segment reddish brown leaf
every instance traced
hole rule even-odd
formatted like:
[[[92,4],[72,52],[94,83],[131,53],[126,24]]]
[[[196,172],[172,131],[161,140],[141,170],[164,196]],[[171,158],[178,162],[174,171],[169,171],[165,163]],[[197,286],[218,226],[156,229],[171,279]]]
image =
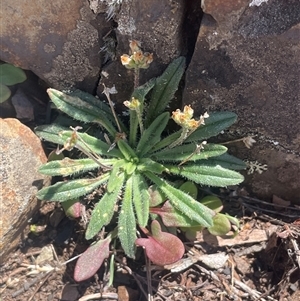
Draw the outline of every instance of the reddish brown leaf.
[[[161,232],[161,227],[158,221],[154,220],[151,225],[152,234],[148,234],[148,238],[139,238],[136,240],[136,244],[145,248],[148,258],[155,264],[162,266],[173,263],[181,259],[184,253],[184,246],[182,242],[179,238],[172,234],[165,232]]]
[[[111,241],[110,236],[107,239],[101,240],[94,244],[89,247],[81,256],[78,260],[75,267],[74,276],[75,281],[83,281],[91,277],[95,274],[102,264],[105,258],[108,258],[109,254],[109,245]]]

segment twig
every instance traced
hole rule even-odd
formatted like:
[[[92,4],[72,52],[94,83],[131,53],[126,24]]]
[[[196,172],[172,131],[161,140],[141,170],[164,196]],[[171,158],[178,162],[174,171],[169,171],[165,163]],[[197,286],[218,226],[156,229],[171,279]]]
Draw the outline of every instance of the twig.
[[[151,276],[151,265],[150,261],[145,252],[144,250],[146,265],[146,271],[147,279],[148,295],[148,301],[153,301],[152,289]]]
[[[30,282],[26,282],[21,289],[13,293],[12,296],[14,298],[18,296],[29,289],[32,286],[45,276],[48,273],[43,273],[37,277]]]
[[[242,282],[234,278],[233,280],[234,284],[235,284],[241,288],[242,290],[246,292],[255,299],[259,298],[261,293],[260,293],[257,291],[252,289],[248,286]],[[265,299],[261,299],[262,301],[266,301]]]
[[[234,279],[234,283],[238,286],[243,290],[246,292],[256,300],[266,301],[266,299],[262,298],[262,293],[261,293],[257,291],[252,289],[244,283],[236,279]],[[275,301],[277,300],[269,296],[265,297],[269,300]]]
[[[260,200],[256,198],[245,196],[239,196],[243,199],[244,199],[248,200],[252,202],[253,201],[266,205],[280,208],[291,209],[294,211],[300,211],[300,208],[294,207],[287,207],[286,205],[282,205],[268,202]]]
[[[278,212],[273,211],[275,210],[270,210],[255,206],[250,205],[247,203],[243,203],[242,205],[254,211],[258,211],[271,213],[282,216],[283,217],[294,218],[298,217],[295,215],[291,215]],[[285,208],[287,208],[286,206]]]
[[[90,300],[105,299],[118,300],[118,294],[116,293],[94,293],[96,294],[92,294],[81,297],[78,301],[86,301]]]
[[[46,281],[49,277],[51,273],[47,273],[49,274],[46,274],[44,278],[38,285],[31,296],[28,300],[29,301],[31,301],[36,294],[39,290],[41,287]]]
[[[209,276],[214,280],[218,282],[221,282],[217,275],[213,272],[208,270],[201,266],[197,264],[194,265],[200,270],[200,271]]]

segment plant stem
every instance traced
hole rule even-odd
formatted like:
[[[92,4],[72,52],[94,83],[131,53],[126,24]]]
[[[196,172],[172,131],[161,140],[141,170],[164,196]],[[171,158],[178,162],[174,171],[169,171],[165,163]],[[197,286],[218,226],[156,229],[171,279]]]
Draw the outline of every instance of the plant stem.
[[[229,144],[242,141],[245,139],[243,138],[239,138],[241,139],[237,139],[224,142],[220,143],[223,145]]]
[[[140,109],[140,108],[139,106],[136,110],[138,120],[140,129],[141,136],[142,135],[144,130],[142,116]]]
[[[114,107],[110,97],[109,89],[103,84],[104,85],[104,89],[103,93],[105,94],[107,98],[112,112],[118,128],[118,130],[121,134],[122,130],[118,120],[116,113],[114,109]]]
[[[183,143],[183,141],[187,138],[189,131],[190,130],[186,128],[182,128],[182,132],[179,138],[169,145],[169,148],[172,148],[179,145]]]
[[[135,69],[134,76],[134,89],[136,89],[139,85],[139,75],[140,73],[139,68],[135,68],[134,71]]]
[[[178,164],[178,166],[180,166],[187,162],[196,154],[200,154],[201,149],[205,148],[202,146],[204,145],[208,142],[204,141],[199,145],[196,145],[196,149],[193,151],[191,155],[190,155],[185,159]]]

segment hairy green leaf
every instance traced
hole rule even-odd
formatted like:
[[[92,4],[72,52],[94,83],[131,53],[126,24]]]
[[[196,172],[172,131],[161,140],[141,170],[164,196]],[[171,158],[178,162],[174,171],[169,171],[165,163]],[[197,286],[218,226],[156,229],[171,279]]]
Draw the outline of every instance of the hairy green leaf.
[[[163,165],[154,161],[149,158],[142,158],[139,163],[137,167],[138,170],[142,172],[148,171],[152,172],[156,174],[160,174],[163,172],[168,172],[167,168]]]
[[[77,97],[86,102],[96,107],[106,114],[107,117],[114,122],[114,118],[112,113],[111,110],[110,106],[103,101],[88,93],[77,89],[78,90],[73,91],[69,93],[70,96]]]
[[[166,148],[153,154],[151,157],[155,160],[164,161],[172,161],[177,162],[182,161],[188,159],[188,161],[197,161],[203,159],[207,159],[211,157],[219,156],[227,151],[227,148],[224,146],[216,144],[209,144],[203,145],[204,149],[200,149],[197,153],[197,145],[193,143],[185,144],[171,148]]]
[[[131,97],[133,97],[139,100],[140,104],[140,111],[143,112],[144,108],[144,102],[145,98],[148,93],[153,87],[155,83],[155,79],[151,79],[146,83],[144,85],[140,86],[134,90]],[[129,144],[132,146],[136,146],[137,133],[138,125],[138,120],[136,111],[132,110],[129,110],[130,116],[130,125],[129,140]]]
[[[214,165],[219,165],[225,168],[233,170],[243,170],[247,167],[245,162],[244,161],[233,156],[228,154],[229,153],[225,153],[217,157],[211,158],[202,162],[197,162],[200,164],[205,163],[203,164]]]
[[[135,152],[129,145],[127,142],[121,139],[118,142],[117,140],[117,144],[120,151],[123,155],[126,160],[129,161],[137,161],[138,159]]]
[[[118,184],[118,181],[117,181],[120,171],[120,169],[123,169],[123,167],[126,163],[127,162],[123,159],[119,160],[113,165],[112,171],[111,169],[110,173],[110,176],[107,185],[107,190],[110,194],[112,192],[116,189],[116,185]]]
[[[133,173],[136,169],[137,168],[137,164],[133,162],[126,162],[125,166],[124,167],[127,177],[128,176],[132,174],[133,174]]]
[[[117,132],[116,128],[108,118],[106,113],[96,106],[83,100],[76,96],[68,95],[60,91],[53,89],[48,89],[47,91],[52,101],[56,106],[60,110],[77,120],[84,122],[90,122],[99,124],[105,128],[109,133],[113,138]]]
[[[185,142],[200,141],[204,140],[217,135],[222,131],[231,125],[236,121],[237,117],[236,113],[230,112],[225,111],[223,112],[219,112],[211,113],[209,117],[210,118],[205,119],[205,125],[202,125],[185,140]]]
[[[77,144],[78,142],[79,147],[83,148],[91,152],[93,152],[99,155],[104,155],[108,157],[116,157],[120,158],[122,155],[119,150],[115,148],[109,151],[110,147],[107,143],[88,134],[84,133],[77,132],[77,134],[82,140],[78,139]],[[68,139],[73,135],[73,131],[64,127],[55,124],[51,125],[40,126],[35,129],[36,134],[41,138],[46,140],[57,144],[64,145]]]
[[[49,162],[43,165],[39,168],[39,172],[46,175],[55,176],[61,175],[62,176],[66,176],[74,174],[81,172],[85,172],[94,169],[99,168],[99,164],[98,164],[93,160],[88,158],[84,159],[71,159],[67,157],[65,159],[59,160]],[[102,159],[98,161],[107,166],[108,166],[114,163],[116,159]]]
[[[209,186],[226,187],[230,185],[235,185],[240,183],[245,179],[242,175],[236,172],[222,167],[218,165],[205,165],[191,164],[187,164],[179,167],[171,166],[167,165],[166,167],[171,171],[169,172],[175,175],[179,175],[198,184],[206,185]]]
[[[63,131],[70,131],[71,133],[70,129],[67,128],[57,124],[52,124],[50,125],[42,125],[35,128],[35,132],[40,138],[45,139],[45,140],[56,144],[63,145],[65,142],[63,138],[59,136],[59,133]]]
[[[99,177],[91,179],[80,179],[72,180],[64,182],[59,182],[53,185],[44,188],[37,192],[37,198],[42,199],[40,200],[55,201],[62,202],[67,200],[76,198],[84,195],[92,191],[108,180],[109,174],[105,173]]]
[[[149,216],[149,206],[150,196],[148,190],[148,186],[143,177],[143,176],[138,173],[134,173],[132,176],[133,180],[132,179],[133,189],[133,202],[139,226],[145,227],[147,224]]]
[[[114,178],[115,182],[115,186],[114,190],[110,192],[106,192],[96,205],[92,213],[90,221],[85,234],[86,239],[91,239],[100,231],[102,227],[109,224],[113,216],[114,212],[114,208],[118,200],[124,181],[124,173],[121,173]]]
[[[205,125],[202,125],[184,141],[184,143],[193,142],[199,143],[211,137],[215,136],[235,122],[237,117],[235,113],[229,112],[215,112],[210,114],[209,118],[205,119]],[[168,136],[155,145],[151,151],[152,154],[157,151],[165,148],[178,139],[182,133],[182,129],[181,129]]]
[[[119,215],[118,234],[122,246],[127,256],[134,258],[135,254],[136,227],[136,222],[133,209],[133,188],[132,177],[129,177],[126,182],[126,186],[122,202],[121,210]]]
[[[156,79],[155,85],[152,92],[151,97],[145,118],[145,122],[146,126],[149,126],[155,118],[157,116],[165,110],[168,104],[173,97],[178,88],[179,83],[181,79],[185,69],[185,57],[179,57],[169,64],[169,65],[161,76]]]
[[[214,212],[208,208],[198,202],[186,193],[178,189],[173,187],[164,180],[149,172],[144,173],[150,180],[156,184],[159,190],[161,190],[164,195],[168,198],[170,202],[175,208],[183,213],[188,217],[203,226],[208,227],[212,225],[212,219]]]
[[[144,132],[137,146],[137,151],[140,157],[144,156],[154,145],[160,141],[160,138],[161,134],[165,128],[169,120],[169,114],[170,113],[166,112],[158,116]]]

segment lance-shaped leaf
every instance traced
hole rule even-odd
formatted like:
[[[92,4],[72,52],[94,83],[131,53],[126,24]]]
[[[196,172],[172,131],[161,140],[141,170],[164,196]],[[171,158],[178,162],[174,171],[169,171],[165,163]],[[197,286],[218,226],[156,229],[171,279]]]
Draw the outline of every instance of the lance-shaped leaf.
[[[112,123],[112,124],[116,125],[115,117],[112,113],[110,106],[102,100],[86,92],[85,92],[78,89],[72,92],[68,95],[77,97],[86,102],[101,110]],[[124,132],[128,131],[121,120],[120,120],[117,115],[116,117],[121,128]]]
[[[109,174],[107,173],[96,178],[90,179],[80,179],[72,180],[64,182],[59,182],[53,185],[44,188],[40,190],[37,194],[37,198],[42,199],[40,200],[55,201],[62,202],[82,196],[92,191],[108,180]]]
[[[216,144],[207,144],[202,147],[205,149],[199,149],[199,152],[197,152],[197,145],[193,143],[187,144],[182,145],[172,148],[166,148],[153,154],[151,157],[155,160],[164,161],[172,161],[176,162],[181,161],[188,159],[188,161],[197,161],[203,159],[207,159],[211,157],[219,156],[227,151],[227,148],[224,146]]]
[[[110,176],[107,185],[107,192],[111,193],[112,192],[115,190],[118,185],[119,181],[119,178],[120,170],[126,163],[127,162],[123,159],[119,160],[113,165],[112,171],[111,169],[110,173]]]
[[[133,202],[137,219],[138,224],[144,228],[147,224],[149,216],[149,206],[150,196],[148,191],[148,187],[143,176],[138,173],[134,173],[132,176],[133,180]]]
[[[136,156],[135,151],[131,148],[127,142],[121,139],[117,143],[119,149],[122,154],[127,161],[138,161],[138,157]]]
[[[118,235],[122,246],[127,256],[134,258],[135,254],[135,245],[134,245],[136,238],[136,222],[133,209],[133,190],[132,177],[129,177],[126,182],[126,186],[122,202],[121,210],[119,216],[118,231]]]
[[[205,125],[202,125],[184,141],[185,143],[190,142],[194,142],[199,143],[204,140],[206,140],[211,137],[215,136],[235,122],[237,117],[235,113],[229,112],[215,112],[210,114],[209,118],[205,119]],[[182,128],[180,130],[168,136],[159,142],[150,152],[153,153],[168,146],[179,138],[182,132]]]
[[[109,151],[110,147],[107,143],[88,134],[84,133],[77,132],[77,135],[81,138],[76,141],[80,147],[86,149],[99,155],[104,155],[108,157],[116,157],[120,158],[122,155],[119,150],[115,148]],[[56,125],[47,125],[43,126],[40,126],[35,129],[36,134],[41,138],[53,143],[64,145],[68,139],[73,135],[73,131],[67,128]]]
[[[158,116],[144,132],[137,146],[137,151],[140,157],[141,157],[147,153],[154,145],[160,141],[160,138],[161,134],[165,128],[169,120],[169,114],[170,113],[166,112]]]
[[[114,121],[114,118],[109,105],[103,102],[103,101],[88,93],[78,89],[69,93],[70,96],[77,97],[86,102],[96,107],[106,114],[107,117]]]
[[[185,69],[185,57],[179,57],[172,62],[166,69],[162,75],[156,79],[155,85],[153,89],[149,103],[149,107],[146,112],[145,121],[146,126],[149,126],[155,118],[159,114],[165,110],[168,104],[173,97],[178,88],[179,83],[181,79]]]
[[[225,112],[219,112],[211,113],[209,117],[210,118],[205,119],[205,125],[202,125],[186,139],[186,142],[199,141],[205,140],[209,138],[217,135],[222,131],[233,124],[236,120],[237,119],[237,115],[235,113],[231,112],[223,111]]]
[[[112,123],[107,117],[107,112],[102,111],[99,107],[85,101],[76,96],[68,95],[60,91],[49,88],[47,92],[52,101],[56,106],[60,110],[77,120],[84,122],[90,122],[99,124],[105,128],[109,133],[113,138],[117,132],[116,128]]]
[[[153,182],[157,185],[158,189],[162,191],[163,194],[168,198],[170,202],[175,208],[183,213],[192,220],[203,226],[208,227],[212,225],[212,217],[214,216],[214,212],[205,206],[201,204],[194,199],[188,194],[173,187],[164,180],[161,179],[155,175],[149,172],[146,172],[145,175]]]
[[[59,136],[59,133],[63,131],[69,131],[70,129],[66,127],[61,126],[57,124],[53,124],[49,125],[42,125],[35,128],[35,133],[41,138],[45,140],[56,144],[63,145],[65,142],[63,138]]]
[[[171,264],[181,259],[183,255],[185,250],[184,246],[182,242],[179,238],[172,234],[165,232],[161,232],[161,227],[158,221],[154,220],[151,224],[151,235],[146,231],[148,235],[148,238],[140,238],[136,239],[136,244],[145,248],[146,254],[151,261],[155,264],[161,266]]]
[[[43,165],[39,168],[39,172],[46,175],[55,176],[61,175],[62,176],[66,176],[79,173],[80,172],[84,172],[95,169],[100,167],[100,165],[93,160],[88,158],[84,159],[71,159],[67,157],[62,160],[58,160],[49,162]],[[108,166],[114,163],[116,159],[99,159],[99,162],[107,166]]]
[[[155,83],[155,79],[152,79],[145,84],[135,89],[131,97],[132,97],[139,100],[140,104],[140,112],[143,112],[144,107],[144,103],[145,97],[148,93],[153,87]],[[130,116],[130,123],[129,140],[129,144],[132,146],[136,146],[136,142],[138,125],[138,121],[137,112],[134,110],[129,110]]]
[[[100,231],[102,227],[109,224],[112,218],[114,213],[114,209],[120,195],[123,184],[125,178],[124,173],[121,173],[115,176],[115,185],[114,189],[110,192],[106,192],[96,205],[92,213],[90,221],[85,234],[86,239],[91,239]]]
[[[169,170],[171,174],[179,175],[198,184],[207,185],[207,186],[226,187],[230,185],[235,185],[240,183],[245,179],[242,175],[237,172],[224,168],[218,165],[214,166],[207,165],[189,164],[191,165],[183,165],[179,167],[171,166],[166,166]]]
[[[245,162],[233,156],[228,154],[229,153],[225,153],[217,157],[210,158],[207,160],[202,162],[205,164],[210,165],[220,165],[221,167],[233,170],[243,170],[247,167]],[[202,164],[203,163],[201,162],[197,162],[200,164]]]
[[[148,171],[152,172],[156,174],[160,174],[163,172],[167,172],[168,174],[168,169],[163,165],[154,161],[149,158],[142,158],[139,163],[137,167],[138,170],[142,172]]]
[[[104,260],[109,257],[109,245],[111,241],[111,237],[110,236],[103,240],[100,240],[92,245],[81,255],[76,264],[74,272],[74,279],[78,282],[86,280],[96,274],[96,273],[101,266]]]

